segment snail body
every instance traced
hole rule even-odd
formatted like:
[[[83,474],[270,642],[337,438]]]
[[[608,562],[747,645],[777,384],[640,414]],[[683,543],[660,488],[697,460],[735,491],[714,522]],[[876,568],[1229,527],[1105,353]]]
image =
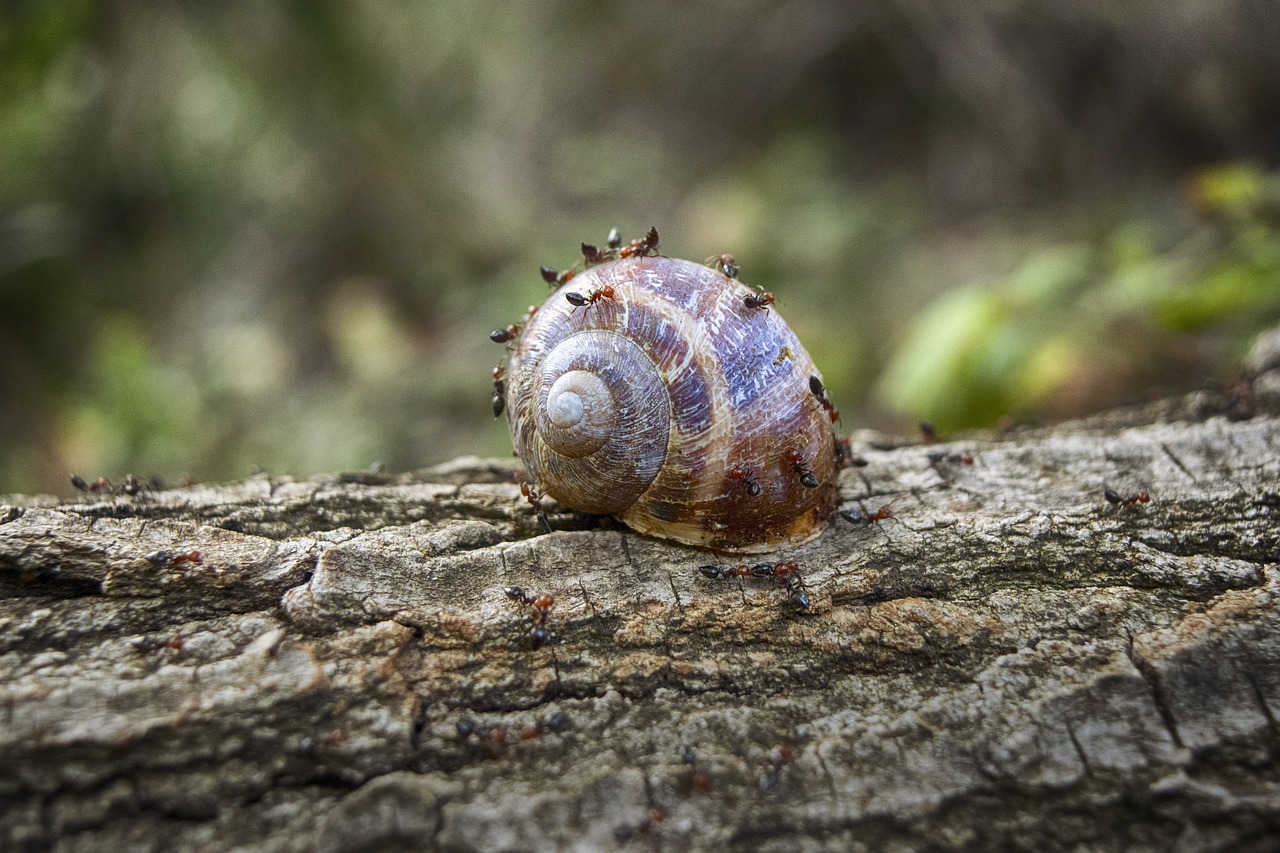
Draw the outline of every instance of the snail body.
[[[573,510],[612,515],[639,532],[727,553],[762,552],[812,539],[826,527],[837,502],[835,451],[832,418],[809,384],[819,373],[797,338],[775,310],[751,303],[753,291],[719,270],[682,260],[642,255],[606,261],[566,280],[529,319],[512,346],[505,371],[505,408],[517,455],[544,493]]]

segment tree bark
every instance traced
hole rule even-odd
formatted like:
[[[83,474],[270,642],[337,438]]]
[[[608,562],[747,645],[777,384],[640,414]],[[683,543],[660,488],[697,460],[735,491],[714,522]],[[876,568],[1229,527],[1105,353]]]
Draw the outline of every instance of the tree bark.
[[[608,521],[552,509],[547,535],[520,497],[507,464],[468,459],[413,474],[280,477],[74,500],[13,496],[0,499],[0,847],[9,850],[562,850],[635,849],[768,850],[988,849],[1263,850],[1280,844],[1280,622],[1276,516],[1280,501],[1280,335],[1263,337],[1236,387],[1046,428],[983,434],[932,446],[860,433],[853,446],[867,464],[841,472],[844,507],[890,505],[895,518],[868,525],[839,520],[818,541],[777,555],[800,563],[812,604],[804,612],[770,579],[708,580],[697,567],[734,562],[636,535]],[[553,595],[544,646],[532,642],[540,611],[503,593],[510,586]],[[1151,499],[1116,507],[1103,498],[1104,488]]]

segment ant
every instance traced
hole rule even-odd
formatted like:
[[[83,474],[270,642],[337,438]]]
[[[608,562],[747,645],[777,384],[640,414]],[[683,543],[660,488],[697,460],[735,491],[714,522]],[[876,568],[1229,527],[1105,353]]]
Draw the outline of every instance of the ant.
[[[865,457],[853,453],[851,441],[848,437],[836,437],[833,442],[834,446],[834,457],[837,468],[842,469],[849,467],[866,467],[869,463]]]
[[[495,418],[500,417],[505,407],[505,383],[503,377],[505,367],[503,365],[499,365],[492,370],[494,392],[492,400],[493,413]]]
[[[515,339],[519,335],[520,327],[518,324],[512,324],[504,328],[495,330],[489,335],[490,339],[496,343],[504,344]]]
[[[562,285],[574,277],[577,274],[572,270],[567,270],[560,272],[543,265],[540,269],[540,273],[543,279],[549,284],[557,287]]]
[[[743,299],[745,307],[749,309],[761,309],[767,311],[767,306],[775,303],[775,296],[770,292],[765,291],[757,293],[753,293],[746,295]]]
[[[927,457],[932,464],[936,464],[940,462],[944,462],[956,464],[970,465],[974,465],[974,457],[971,453],[965,452],[957,452],[946,454],[938,452],[927,453]]]
[[[667,815],[666,809],[660,806],[654,806],[649,809],[645,818],[635,825],[627,824],[620,824],[613,829],[613,838],[619,843],[624,843],[630,840],[637,834],[648,833],[655,825],[663,822]]]
[[[792,602],[798,609],[807,611],[811,604],[806,585],[801,577],[798,564],[794,561],[781,561],[772,564],[762,563],[749,566],[745,564],[729,567],[707,565],[699,567],[699,571],[706,577],[713,580],[747,577],[771,577],[782,587],[786,589]]]
[[[185,563],[189,563],[193,565],[199,565],[203,563],[201,552],[197,550],[186,552],[176,553],[165,550],[159,550],[145,555],[144,559],[155,565],[164,565],[175,566]]]
[[[532,648],[536,650],[542,647],[550,637],[546,627],[549,613],[555,602],[554,596],[546,593],[535,595],[526,591],[519,587],[506,587],[503,591],[508,599],[530,606],[534,609],[534,624],[530,631],[530,637]]]
[[[585,242],[581,244],[581,249],[583,256],[584,266],[589,267],[602,263],[611,259],[615,252],[610,247],[602,250],[593,245]]]
[[[132,473],[128,473],[124,478],[121,487],[121,491],[132,497],[136,497],[145,487],[138,476]]]
[[[613,301],[615,293],[611,285],[604,286],[585,295],[575,292],[566,292],[565,297],[568,302],[575,306],[574,310],[581,307],[590,307],[605,299]]]
[[[92,483],[87,483],[83,478],[76,474],[72,474],[70,478],[71,485],[80,491],[94,493],[92,494],[111,493],[114,491],[112,482],[106,477],[100,477]]]
[[[806,586],[800,574],[798,564],[793,561],[782,561],[773,565],[772,576],[778,584],[786,589],[793,604],[801,610],[808,610],[811,603]]]
[[[689,781],[690,787],[695,790],[703,792],[710,792],[714,786],[711,776],[704,770],[698,768],[696,755],[691,747],[686,744],[681,751],[681,761],[690,767],[692,771]]]
[[[918,425],[921,435],[922,443],[928,445],[936,443],[938,439],[936,427],[931,421],[925,420],[921,420]]]
[[[735,466],[726,473],[727,479],[735,482],[742,483],[748,495],[752,497],[758,497],[762,492],[762,488],[756,479],[751,469]]]
[[[656,248],[660,239],[656,228],[652,225],[644,237],[632,240],[629,246],[621,248],[617,256],[622,259],[634,257],[648,257]],[[616,235],[616,230],[609,235],[613,239]],[[609,246],[614,247],[612,241]]]
[[[889,504],[885,504],[869,514],[860,508],[853,508],[839,512],[841,517],[853,524],[859,524],[867,526],[889,520],[897,520]]]
[[[549,533],[552,531],[549,521],[542,503],[543,496],[541,492],[524,480],[519,478],[519,474],[517,474],[521,495],[534,509],[537,517],[543,524]]]
[[[1122,497],[1112,489],[1109,488],[1104,490],[1104,498],[1118,510],[1141,503],[1148,503],[1151,499],[1149,493],[1145,491],[1136,492],[1126,497]]]
[[[734,256],[729,254],[722,254],[708,259],[706,263],[713,268],[723,273],[727,278],[736,279],[740,271]]]
[[[815,375],[811,375],[809,379],[809,386],[812,393],[817,397],[819,402],[827,412],[832,423],[839,419],[839,413],[827,395],[825,387],[819,378]]]
[[[807,488],[815,488],[819,487],[819,481],[810,468],[804,463],[801,451],[793,448],[787,450],[784,454],[784,461],[791,465],[794,471],[799,477],[801,484]]]
[[[773,362],[774,365],[778,365],[786,360],[793,359],[794,354],[789,346],[783,346],[779,351]]]

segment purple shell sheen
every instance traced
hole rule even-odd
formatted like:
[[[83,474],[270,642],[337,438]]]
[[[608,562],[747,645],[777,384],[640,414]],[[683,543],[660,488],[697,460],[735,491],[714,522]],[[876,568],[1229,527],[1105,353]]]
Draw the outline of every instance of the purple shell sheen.
[[[838,501],[832,421],[810,387],[810,377],[820,376],[808,354],[777,311],[748,307],[743,298],[755,292],[718,271],[692,262],[661,257],[616,260],[588,269],[557,290],[528,322],[511,353],[506,372],[506,408],[513,442],[531,480],[564,506],[588,513],[611,514],[636,531],[726,553],[762,552],[811,539],[825,528]],[[577,308],[564,296],[567,291],[588,294],[612,286],[614,295]]]

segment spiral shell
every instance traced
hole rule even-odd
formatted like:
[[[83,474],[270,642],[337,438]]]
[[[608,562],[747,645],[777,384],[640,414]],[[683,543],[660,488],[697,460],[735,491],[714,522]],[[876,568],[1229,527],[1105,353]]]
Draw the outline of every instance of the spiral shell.
[[[543,492],[573,510],[612,515],[639,532],[728,553],[761,552],[811,539],[825,528],[837,502],[833,431],[830,417],[809,383],[818,373],[806,351],[776,311],[750,307],[743,299],[754,292],[714,268],[660,256],[615,260],[589,269],[558,289],[530,319],[511,352],[506,371],[506,410],[516,452]],[[564,293],[599,293],[612,287],[612,297],[574,306]]]

